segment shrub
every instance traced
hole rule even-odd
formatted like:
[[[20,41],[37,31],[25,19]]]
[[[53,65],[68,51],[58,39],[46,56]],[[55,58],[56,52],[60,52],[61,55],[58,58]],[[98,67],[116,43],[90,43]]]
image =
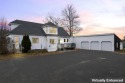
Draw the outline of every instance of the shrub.
[[[7,40],[5,36],[3,37],[1,37],[0,40],[0,54],[5,54],[9,53],[7,47]]]
[[[14,42],[11,38],[8,37],[7,40],[7,48],[10,54],[11,53],[16,53],[16,50]]]

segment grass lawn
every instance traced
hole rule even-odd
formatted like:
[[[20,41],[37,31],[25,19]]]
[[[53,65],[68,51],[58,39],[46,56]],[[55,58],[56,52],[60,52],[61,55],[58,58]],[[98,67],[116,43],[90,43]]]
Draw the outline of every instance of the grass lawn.
[[[14,58],[19,58],[33,56],[44,56],[54,54],[59,54],[63,52],[57,52],[59,51],[55,52],[51,52],[39,51],[31,51],[28,53],[16,53],[12,54],[0,55],[0,60],[6,60]]]

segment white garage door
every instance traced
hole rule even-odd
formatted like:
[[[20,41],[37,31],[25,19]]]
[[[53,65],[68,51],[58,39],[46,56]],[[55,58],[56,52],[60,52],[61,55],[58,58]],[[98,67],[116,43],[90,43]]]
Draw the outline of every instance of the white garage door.
[[[110,41],[102,41],[101,46],[101,50],[106,51],[112,51],[112,42]]]
[[[87,41],[82,41],[81,44],[81,48],[84,49],[89,49],[89,42]]]
[[[90,47],[91,50],[100,50],[100,46],[98,41],[92,41]]]

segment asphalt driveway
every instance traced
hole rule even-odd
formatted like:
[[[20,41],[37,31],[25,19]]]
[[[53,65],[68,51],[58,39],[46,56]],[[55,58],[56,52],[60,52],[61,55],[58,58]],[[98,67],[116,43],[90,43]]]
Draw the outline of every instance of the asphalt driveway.
[[[35,56],[22,58],[18,59],[14,59],[2,61],[0,61],[0,83],[98,83],[91,80],[93,79],[123,79],[124,82],[120,82],[121,83],[125,83],[125,55],[111,52],[92,51],[82,50],[77,50],[79,51],[68,52],[60,54],[44,56]],[[97,82],[100,83],[105,83],[103,82]],[[111,82],[111,83],[115,83],[114,82]],[[116,83],[118,83],[119,82],[115,82]]]

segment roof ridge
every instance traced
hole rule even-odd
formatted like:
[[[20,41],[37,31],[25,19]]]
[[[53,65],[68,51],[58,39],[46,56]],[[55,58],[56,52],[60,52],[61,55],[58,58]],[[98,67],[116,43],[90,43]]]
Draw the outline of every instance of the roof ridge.
[[[28,23],[38,24],[43,25],[42,23],[32,22],[30,21],[20,20],[17,19],[9,23],[17,22],[16,21]]]
[[[86,35],[76,36],[74,37],[78,37],[91,36],[96,36],[109,35],[115,35],[115,33],[105,33],[103,34],[96,34]]]

